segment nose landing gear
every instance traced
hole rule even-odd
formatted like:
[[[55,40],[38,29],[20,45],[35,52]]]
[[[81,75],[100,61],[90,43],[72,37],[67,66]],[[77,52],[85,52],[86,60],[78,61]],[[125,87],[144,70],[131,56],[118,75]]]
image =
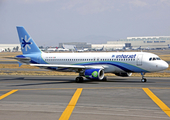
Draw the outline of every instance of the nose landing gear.
[[[146,74],[142,72],[141,74],[142,76],[141,82],[144,82],[142,83],[147,82],[147,79],[143,76]]]

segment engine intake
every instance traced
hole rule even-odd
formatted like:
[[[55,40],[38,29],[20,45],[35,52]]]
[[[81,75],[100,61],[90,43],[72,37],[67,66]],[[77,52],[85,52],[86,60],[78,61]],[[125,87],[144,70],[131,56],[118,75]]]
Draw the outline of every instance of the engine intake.
[[[102,69],[86,69],[84,73],[84,76],[89,79],[95,79],[102,80],[104,77],[104,70]]]

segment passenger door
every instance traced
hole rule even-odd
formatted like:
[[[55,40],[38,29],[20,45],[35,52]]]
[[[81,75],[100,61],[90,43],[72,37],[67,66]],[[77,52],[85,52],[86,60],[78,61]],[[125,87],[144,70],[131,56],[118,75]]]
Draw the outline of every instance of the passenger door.
[[[141,54],[140,53],[137,57],[136,65],[138,66],[142,66],[142,61],[143,55]]]

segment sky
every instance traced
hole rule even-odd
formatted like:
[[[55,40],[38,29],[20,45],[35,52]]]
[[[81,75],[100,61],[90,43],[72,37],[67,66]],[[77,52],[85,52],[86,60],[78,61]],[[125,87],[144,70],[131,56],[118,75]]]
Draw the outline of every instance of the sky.
[[[58,46],[58,43],[65,42],[77,42],[100,43],[105,43],[111,40],[126,39],[126,37],[151,36],[170,36],[170,0],[0,0],[0,44],[19,44],[19,40],[18,35],[16,30],[16,26],[23,26],[37,44],[39,46]]]

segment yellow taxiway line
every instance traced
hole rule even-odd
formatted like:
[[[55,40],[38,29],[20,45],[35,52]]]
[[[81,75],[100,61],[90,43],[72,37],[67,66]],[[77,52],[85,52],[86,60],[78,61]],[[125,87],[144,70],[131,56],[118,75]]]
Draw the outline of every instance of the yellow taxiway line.
[[[72,112],[73,111],[76,104],[80,96],[83,89],[84,88],[77,88],[77,89],[73,96],[68,105],[60,117],[59,120],[68,120]]]
[[[11,91],[1,96],[0,95],[0,100],[12,94],[17,91],[19,90],[11,90]]]
[[[163,111],[170,117],[170,108],[159,99],[149,88],[143,88],[144,92],[158,105],[162,110]]]
[[[82,89],[90,89],[88,90],[97,89],[141,89],[144,87],[87,87]],[[37,90],[65,90],[74,89],[78,89],[76,88],[32,88],[30,89],[18,89],[16,90],[22,91]],[[168,89],[169,91],[170,87],[150,87],[150,89]],[[12,89],[0,89],[0,91],[9,91]]]

